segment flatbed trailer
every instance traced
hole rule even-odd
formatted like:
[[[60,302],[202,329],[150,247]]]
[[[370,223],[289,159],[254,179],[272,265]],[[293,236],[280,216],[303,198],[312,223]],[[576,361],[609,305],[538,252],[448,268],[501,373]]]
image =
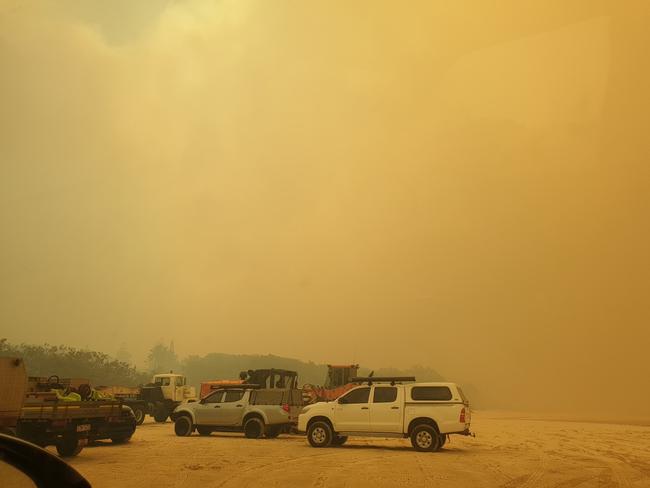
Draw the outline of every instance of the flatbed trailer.
[[[90,440],[94,440],[107,433],[107,428],[118,442],[128,439],[136,428],[132,413],[124,409],[121,400],[71,402],[57,399],[55,394],[48,392],[27,392],[27,378],[23,360],[19,358],[0,358],[0,430],[43,447],[53,445],[62,457],[76,456]]]

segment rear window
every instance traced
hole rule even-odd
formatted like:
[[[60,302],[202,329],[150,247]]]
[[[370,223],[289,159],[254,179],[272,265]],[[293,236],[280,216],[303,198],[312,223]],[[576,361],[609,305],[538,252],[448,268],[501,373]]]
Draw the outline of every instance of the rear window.
[[[445,386],[423,386],[419,387],[413,387],[411,390],[411,399],[417,401],[447,401],[452,399],[452,394],[449,388]]]

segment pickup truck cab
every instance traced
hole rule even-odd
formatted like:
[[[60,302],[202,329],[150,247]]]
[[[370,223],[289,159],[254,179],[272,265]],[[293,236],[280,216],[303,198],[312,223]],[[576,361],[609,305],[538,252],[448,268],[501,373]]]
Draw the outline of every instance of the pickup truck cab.
[[[352,389],[333,402],[321,402],[306,406],[299,415],[298,430],[307,433],[308,442],[314,447],[326,447],[332,445],[343,445],[349,436],[364,436],[410,438],[414,448],[419,451],[437,451],[443,446],[450,434],[470,435],[470,425],[471,417],[469,403],[460,388],[455,383],[437,382],[399,384],[389,379],[385,382],[375,378],[368,378],[368,382]]]
[[[247,438],[259,438],[263,436],[272,439],[296,424],[298,413],[302,405],[301,391],[291,389],[256,389],[244,386],[218,389],[199,401],[180,405],[174,411],[171,417],[175,424],[175,433],[179,436],[189,436],[196,430],[201,436],[209,435],[215,431],[243,432]]]

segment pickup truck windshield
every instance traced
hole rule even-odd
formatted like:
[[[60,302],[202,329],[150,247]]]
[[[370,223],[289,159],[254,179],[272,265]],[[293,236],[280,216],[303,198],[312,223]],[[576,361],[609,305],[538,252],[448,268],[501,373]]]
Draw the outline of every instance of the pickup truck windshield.
[[[364,388],[359,388],[351,391],[347,394],[340,398],[339,403],[344,404],[353,404],[368,403],[370,391],[369,387]]]

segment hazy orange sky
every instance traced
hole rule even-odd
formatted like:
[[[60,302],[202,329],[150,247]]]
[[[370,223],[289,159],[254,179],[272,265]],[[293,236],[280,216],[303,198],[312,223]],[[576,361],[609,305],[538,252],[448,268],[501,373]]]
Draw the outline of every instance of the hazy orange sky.
[[[13,341],[63,343],[115,352],[123,341],[137,359],[157,340],[174,341],[180,355],[212,352],[271,353],[320,362],[359,362],[371,366],[431,365],[449,378],[474,384],[494,400],[509,398],[515,406],[588,410],[635,415],[650,413],[648,345],[650,341],[650,141],[649,1],[307,1],[36,1],[0,0],[0,336]],[[622,404],[614,390],[634,396],[634,405]]]

